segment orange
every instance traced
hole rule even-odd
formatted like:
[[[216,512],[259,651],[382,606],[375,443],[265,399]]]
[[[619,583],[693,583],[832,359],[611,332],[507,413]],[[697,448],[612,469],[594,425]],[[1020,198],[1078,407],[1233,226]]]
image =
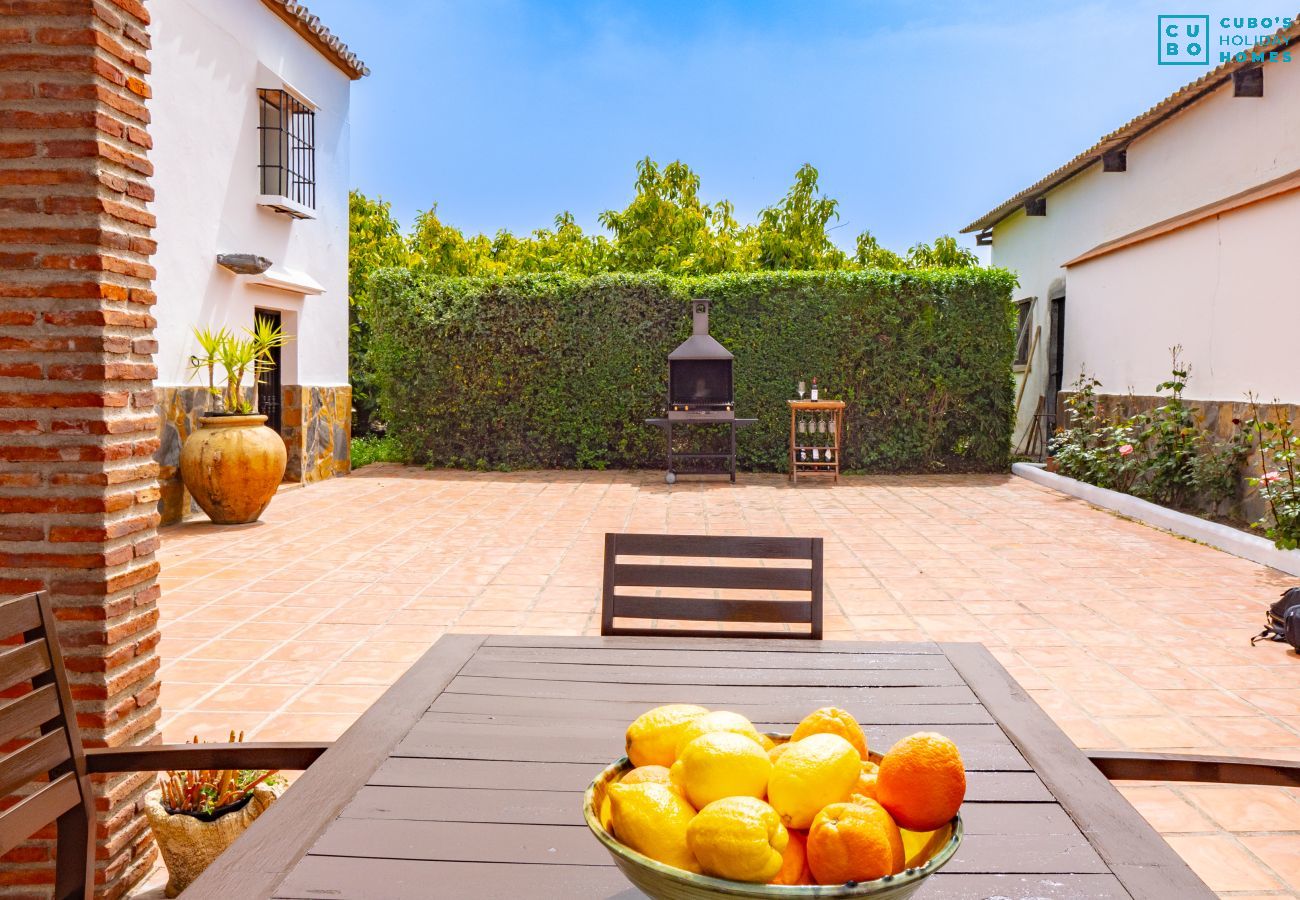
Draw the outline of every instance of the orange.
[[[859,724],[849,712],[835,707],[825,707],[814,711],[804,718],[795,729],[791,737],[791,742],[796,742],[812,734],[824,733],[835,734],[847,740],[857,751],[862,760],[868,759],[868,749],[865,735]]]
[[[880,804],[858,795],[848,802],[830,804],[818,813],[808,833],[807,854],[809,867],[817,882],[823,885],[840,884],[850,881],[868,881],[898,873],[904,869],[905,853],[901,834],[895,822]]]
[[[816,883],[807,864],[807,832],[788,829],[789,840],[782,855],[782,865],[780,871],[768,883],[776,885],[812,885]]]
[[[877,799],[876,793],[877,785],[877,773],[874,765],[868,762],[864,762],[857,782],[851,792],[874,800]]]
[[[876,798],[902,828],[919,832],[933,831],[947,823],[957,812],[964,798],[966,782],[962,760],[955,744],[944,736],[934,733],[918,733],[902,739],[893,746],[881,761],[876,782]]]
[[[781,755],[789,749],[791,744],[787,742],[785,743],[776,744],[767,751],[770,760],[774,765]]]

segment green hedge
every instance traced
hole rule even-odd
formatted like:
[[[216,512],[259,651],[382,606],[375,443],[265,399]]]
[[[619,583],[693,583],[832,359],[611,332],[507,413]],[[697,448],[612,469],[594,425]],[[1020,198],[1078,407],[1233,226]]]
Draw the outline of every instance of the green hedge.
[[[735,354],[736,411],[760,421],[739,434],[739,465],[750,470],[786,469],[789,409],[797,378],[819,376],[823,396],[848,402],[844,468],[875,471],[1002,470],[1008,462],[1012,409],[1012,275],[1004,270],[971,268],[953,270],[743,273],[683,279],[644,274],[594,276],[544,275],[497,278],[423,278],[403,269],[382,270],[371,281],[373,329],[371,361],[379,383],[382,415],[412,461],[468,467],[660,467],[664,456],[662,433],[642,421],[665,412],[668,353],[690,333],[689,298],[712,299],[711,333]]]

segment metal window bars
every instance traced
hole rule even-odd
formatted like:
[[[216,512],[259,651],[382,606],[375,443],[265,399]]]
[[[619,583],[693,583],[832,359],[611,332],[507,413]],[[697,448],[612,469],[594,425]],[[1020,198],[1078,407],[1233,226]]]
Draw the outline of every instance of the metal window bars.
[[[314,110],[284,89],[259,89],[259,115],[260,161],[259,166],[261,194],[283,197],[310,209],[315,209]]]

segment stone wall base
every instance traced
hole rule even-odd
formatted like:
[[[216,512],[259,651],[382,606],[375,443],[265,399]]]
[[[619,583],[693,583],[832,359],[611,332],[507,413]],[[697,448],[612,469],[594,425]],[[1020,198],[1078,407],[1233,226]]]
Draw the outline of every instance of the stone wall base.
[[[287,460],[285,483],[308,483],[346,474],[350,471],[351,389],[347,386],[319,386],[289,385],[283,387],[281,435],[286,442]],[[184,441],[198,426],[198,418],[212,407],[213,399],[204,388],[197,386],[158,386],[156,390],[161,445],[154,458],[158,461],[161,496],[159,506],[162,524],[173,524],[201,511],[194,505],[179,476],[179,457]]]

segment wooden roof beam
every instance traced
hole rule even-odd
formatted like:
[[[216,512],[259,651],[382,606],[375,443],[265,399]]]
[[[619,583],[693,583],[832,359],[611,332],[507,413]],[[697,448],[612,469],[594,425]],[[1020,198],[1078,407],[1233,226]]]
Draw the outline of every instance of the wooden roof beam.
[[[1263,98],[1263,81],[1264,71],[1262,66],[1254,66],[1247,68],[1239,69],[1233,72],[1234,97],[1248,97]]]

